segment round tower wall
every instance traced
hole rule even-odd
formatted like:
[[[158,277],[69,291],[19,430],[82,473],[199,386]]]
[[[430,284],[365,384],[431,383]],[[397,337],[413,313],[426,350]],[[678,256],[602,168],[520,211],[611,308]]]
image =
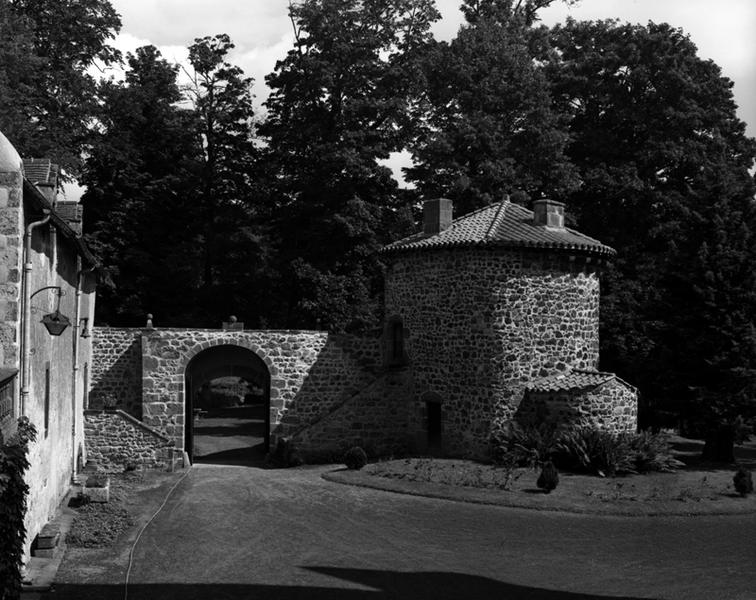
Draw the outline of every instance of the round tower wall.
[[[598,367],[599,345],[599,281],[596,267],[584,257],[571,257],[565,254],[500,248],[454,248],[393,255],[386,277],[386,317],[401,317],[404,327],[405,345],[414,381],[414,404],[410,426],[415,433],[417,446],[422,450],[428,438],[426,400],[431,396],[442,401],[442,451],[452,455],[484,455],[488,450],[488,441],[492,430],[511,420],[522,398],[525,383],[533,379],[557,374],[572,369],[593,369]]]

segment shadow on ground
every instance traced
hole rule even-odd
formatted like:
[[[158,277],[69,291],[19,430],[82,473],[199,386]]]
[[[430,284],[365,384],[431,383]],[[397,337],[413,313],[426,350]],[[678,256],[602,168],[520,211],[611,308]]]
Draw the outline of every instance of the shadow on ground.
[[[752,439],[744,443],[735,446],[734,451],[736,464],[706,461],[701,458],[704,446],[704,441],[673,436],[670,441],[675,457],[684,462],[686,469],[712,472],[721,471],[733,471],[738,464],[752,470],[756,468],[756,440]]]
[[[254,446],[235,448],[206,454],[194,457],[194,464],[232,465],[235,466],[246,466],[256,468],[272,468],[266,461],[265,443],[259,443]]]
[[[228,584],[129,584],[128,598],[132,600],[243,600],[256,599],[277,600],[353,600],[412,599],[457,600],[463,598],[488,598],[502,600],[640,600],[640,598],[584,594],[521,586],[483,577],[445,572],[405,572],[319,567],[308,567],[308,570],[340,580],[331,587],[320,587]],[[59,585],[47,598],[94,600],[121,600],[124,595],[123,585]],[[360,585],[363,589],[347,588],[354,584]]]

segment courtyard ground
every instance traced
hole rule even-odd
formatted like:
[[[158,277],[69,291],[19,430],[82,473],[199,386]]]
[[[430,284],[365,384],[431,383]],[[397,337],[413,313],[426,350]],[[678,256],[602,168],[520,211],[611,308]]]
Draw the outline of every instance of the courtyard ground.
[[[146,530],[135,551],[128,594],[130,599],[261,598],[269,599],[498,598],[552,600],[623,598],[752,600],[756,583],[752,561],[756,553],[756,515],[631,518],[526,510],[406,495],[324,481],[322,475],[336,468],[325,466],[278,470],[250,466],[201,464],[194,467]],[[124,598],[123,581],[136,531],[136,525],[109,548],[68,551],[59,571],[51,598]],[[145,492],[143,513],[136,520],[145,524],[174,480]]]

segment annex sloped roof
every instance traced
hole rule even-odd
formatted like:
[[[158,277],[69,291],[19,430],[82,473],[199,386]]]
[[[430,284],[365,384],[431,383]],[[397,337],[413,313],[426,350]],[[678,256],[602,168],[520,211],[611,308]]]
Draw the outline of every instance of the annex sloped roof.
[[[57,166],[52,163],[50,159],[28,158],[30,159],[23,159],[23,168],[25,178],[36,185],[41,184],[57,184]]]
[[[503,246],[578,251],[601,255],[610,256],[616,254],[613,248],[570,228],[556,228],[533,224],[533,212],[507,199],[502,201],[485,207],[454,220],[448,228],[436,234],[428,235],[421,232],[390,244],[383,248],[382,252],[390,253],[413,250],[435,249],[470,246]]]
[[[580,370],[576,369],[566,373],[548,377],[537,379],[527,384],[526,388],[531,391],[544,392],[556,392],[573,390],[578,389],[594,389],[612,380],[616,380],[627,387],[633,389],[635,388],[620,378],[614,373],[591,370]]]

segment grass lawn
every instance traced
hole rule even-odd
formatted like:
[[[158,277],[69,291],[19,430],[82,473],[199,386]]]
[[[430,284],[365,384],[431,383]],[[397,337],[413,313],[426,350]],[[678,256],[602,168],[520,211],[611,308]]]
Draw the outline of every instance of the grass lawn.
[[[732,480],[735,466],[705,463],[699,459],[703,442],[672,436],[671,441],[675,456],[686,465],[673,473],[654,473],[611,478],[580,474],[561,473],[558,488],[547,495],[535,486],[538,472],[531,469],[518,469],[510,473],[502,468],[461,459],[412,458],[383,461],[369,464],[361,471],[340,471],[327,475],[330,479],[407,493],[486,503],[547,510],[564,510],[581,513],[632,515],[677,514],[722,514],[756,512],[756,494],[744,499],[735,493]],[[737,461],[752,470],[756,469],[756,442],[736,447]]]

